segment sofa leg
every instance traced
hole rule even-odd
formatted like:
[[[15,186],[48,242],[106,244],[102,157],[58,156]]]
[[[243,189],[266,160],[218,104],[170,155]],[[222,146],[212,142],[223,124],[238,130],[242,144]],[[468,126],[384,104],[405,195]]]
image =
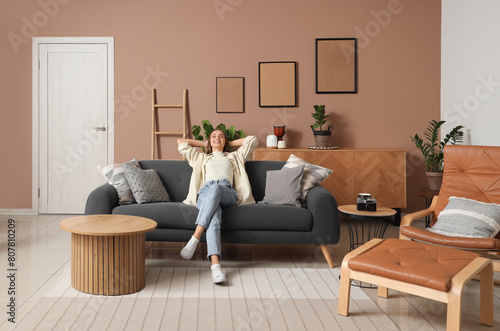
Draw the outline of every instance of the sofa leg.
[[[327,246],[322,244],[323,245],[318,245],[320,246],[324,256],[330,268],[334,268],[334,264],[330,253]]]

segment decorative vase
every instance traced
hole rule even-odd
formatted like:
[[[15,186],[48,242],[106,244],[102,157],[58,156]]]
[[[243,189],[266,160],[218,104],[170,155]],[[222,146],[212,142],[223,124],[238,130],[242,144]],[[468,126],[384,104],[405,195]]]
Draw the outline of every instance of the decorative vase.
[[[433,172],[426,172],[427,180],[428,180],[429,188],[432,190],[439,191],[441,186],[443,177],[443,173]]]
[[[282,141],[284,136],[286,132],[286,126],[284,125],[274,125],[274,134],[277,136],[278,140],[278,141]]]
[[[277,148],[278,146],[278,139],[276,135],[268,135],[267,138],[266,143],[266,147],[269,148]]]
[[[315,143],[317,147],[330,147],[331,134],[332,132],[333,127],[330,125],[327,130],[315,130],[311,125],[311,128],[313,132],[315,140]]]

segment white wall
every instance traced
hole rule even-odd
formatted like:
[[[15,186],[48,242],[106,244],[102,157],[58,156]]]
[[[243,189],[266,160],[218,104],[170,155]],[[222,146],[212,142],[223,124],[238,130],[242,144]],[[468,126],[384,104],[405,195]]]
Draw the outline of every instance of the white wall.
[[[442,132],[447,133],[455,126],[460,124],[465,126],[466,134],[470,131],[470,142],[466,139],[465,143],[476,145],[500,146],[500,0],[442,0],[441,71],[441,119],[447,121]]]

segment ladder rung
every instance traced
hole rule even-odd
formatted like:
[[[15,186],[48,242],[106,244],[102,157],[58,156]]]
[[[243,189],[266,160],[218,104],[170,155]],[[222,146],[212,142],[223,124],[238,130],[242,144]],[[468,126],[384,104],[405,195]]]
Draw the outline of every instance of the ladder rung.
[[[159,108],[183,108],[183,105],[169,105],[155,104],[154,107]]]
[[[183,132],[156,132],[153,134],[158,135],[183,135]]]

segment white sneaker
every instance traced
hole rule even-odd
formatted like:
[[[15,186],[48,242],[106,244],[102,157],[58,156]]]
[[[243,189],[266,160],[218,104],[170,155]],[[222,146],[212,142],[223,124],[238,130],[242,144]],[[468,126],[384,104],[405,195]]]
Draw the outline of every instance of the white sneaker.
[[[228,279],[226,277],[222,272],[220,264],[216,264],[211,266],[213,282],[216,284],[224,282]]]
[[[188,260],[192,258],[196,249],[197,245],[199,242],[199,240],[193,237],[191,237],[191,238],[186,245],[181,251],[180,253],[181,257]]]

